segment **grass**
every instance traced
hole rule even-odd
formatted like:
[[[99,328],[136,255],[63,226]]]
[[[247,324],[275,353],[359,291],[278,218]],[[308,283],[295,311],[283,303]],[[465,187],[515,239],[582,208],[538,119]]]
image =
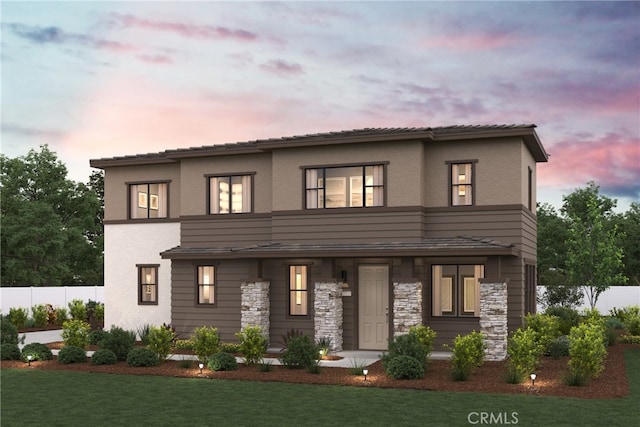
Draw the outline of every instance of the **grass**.
[[[480,423],[480,413],[485,412],[498,416],[512,424],[527,426],[618,426],[635,425],[640,401],[640,349],[624,351],[630,383],[630,396],[621,399],[593,400],[539,396],[518,396],[349,387],[215,380],[77,373],[73,372],[5,369],[1,370],[1,411],[3,427],[41,425],[45,419],[47,426],[69,426],[90,424],[94,426],[127,425],[145,426],[210,425],[257,426],[307,426],[340,424],[350,426],[392,425],[397,426],[433,425],[461,426]]]

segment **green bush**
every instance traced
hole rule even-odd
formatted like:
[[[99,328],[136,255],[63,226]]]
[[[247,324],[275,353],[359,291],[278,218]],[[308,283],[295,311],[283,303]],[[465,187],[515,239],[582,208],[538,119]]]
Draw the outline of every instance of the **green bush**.
[[[569,340],[568,336],[564,335],[554,339],[549,346],[549,353],[551,357],[555,359],[559,359],[564,356],[569,356]]]
[[[504,377],[505,382],[509,384],[520,384],[525,380],[526,376],[522,371],[518,369],[512,364],[508,364]]]
[[[31,343],[24,346],[22,350],[21,359],[26,362],[28,361],[28,356],[31,355],[32,357],[31,361],[41,360],[39,361],[51,360],[53,359],[53,355],[51,350],[45,344],[39,343]]]
[[[21,353],[18,345],[13,343],[2,343],[0,346],[0,360],[20,360]]]
[[[451,364],[451,376],[456,381],[466,381],[471,375],[474,369],[482,364],[486,347],[483,334],[475,331],[463,336],[458,335],[453,341]]]
[[[65,364],[80,363],[84,363],[87,361],[87,357],[86,352],[83,348],[72,345],[66,345],[58,352],[58,363]]]
[[[613,316],[610,316],[606,318],[606,324],[608,328],[615,329],[625,329],[626,326],[623,321],[618,318]]]
[[[558,317],[559,319],[559,329],[561,335],[569,335],[571,328],[578,325],[581,320],[580,315],[577,310],[567,307],[558,306],[554,306],[546,309],[545,314]]]
[[[129,352],[127,356],[126,361],[129,366],[136,367],[148,367],[157,366],[159,363],[158,357],[156,353],[149,349],[144,347],[135,348]]]
[[[108,333],[107,331],[100,329],[95,329],[97,330],[92,330],[88,335],[88,343],[91,345],[99,345],[101,341],[105,338]]]
[[[63,325],[62,336],[65,346],[75,346],[84,349],[86,349],[89,343],[88,336],[91,330],[90,324],[82,320],[67,320]]]
[[[389,344],[389,348],[388,353],[383,356],[382,361],[383,365],[389,360],[401,355],[412,357],[422,363],[424,368],[426,368],[428,361],[428,350],[421,342],[417,334],[413,333],[410,333],[396,336]]]
[[[147,347],[157,355],[159,361],[162,362],[166,360],[172,349],[176,335],[172,329],[164,326],[160,327],[151,327],[148,337],[148,343]]]
[[[240,353],[240,344],[238,343],[221,343],[219,346],[219,351],[225,352],[233,354]]]
[[[91,358],[91,365],[113,365],[117,363],[117,358],[114,352],[110,350],[106,349],[99,349],[93,353],[93,355]]]
[[[87,311],[85,303],[80,299],[74,299],[68,303],[69,311],[72,319],[76,320],[80,320],[87,321]]]
[[[208,326],[203,326],[195,329],[191,339],[193,344],[193,350],[195,354],[202,363],[206,362],[207,358],[219,351],[220,339],[217,328]]]
[[[92,325],[92,329],[95,329],[101,325],[104,321],[104,304],[93,300],[88,300],[85,307],[86,309],[86,317],[88,322]]]
[[[525,319],[525,325],[536,332],[536,341],[541,344],[545,353],[548,352],[550,343],[557,337],[561,336],[560,325],[560,318],[552,315],[544,314],[528,314]]]
[[[597,323],[584,323],[572,329],[569,336],[570,345],[569,350],[570,359],[569,366],[572,375],[582,376],[588,380],[595,378],[602,372],[607,353],[606,346],[603,337],[604,329],[602,325]]]
[[[615,308],[611,310],[610,314],[623,322],[625,326],[625,328],[630,335],[640,335],[640,306],[636,305],[632,306],[628,306],[620,309]]]
[[[288,368],[308,368],[313,365],[318,357],[318,350],[312,339],[307,335],[296,335],[288,338],[287,342],[287,346],[282,352],[280,360],[283,365]]]
[[[581,386],[585,385],[588,381],[587,377],[583,372],[570,370],[563,377],[563,381],[566,385],[573,386]]]
[[[129,352],[134,348],[135,342],[135,333],[128,331],[116,326],[113,326],[99,343],[100,348],[111,350],[116,354],[117,359],[122,361],[126,360]]]
[[[332,345],[332,341],[330,337],[320,337],[319,339],[318,337],[316,344],[323,357],[329,354]]]
[[[640,344],[640,335],[635,335],[624,334],[626,335],[622,335],[618,338],[621,343],[634,344]]]
[[[271,359],[267,359],[265,358],[259,366],[260,371],[263,372],[271,372],[273,368],[273,362]]]
[[[42,328],[47,326],[49,318],[47,310],[45,305],[41,304],[33,305],[31,309],[32,311],[32,315],[34,322],[34,326],[38,328]]]
[[[219,352],[211,355],[208,359],[208,368],[213,371],[230,371],[238,369],[238,365],[235,357],[231,354],[224,352]]]
[[[191,351],[193,350],[193,343],[191,340],[187,339],[176,339],[174,342],[174,348],[178,350],[182,350]]]
[[[532,329],[528,328],[524,329],[520,328],[509,338],[507,347],[508,361],[508,366],[523,378],[534,372],[539,360],[543,353],[544,349],[542,345],[538,340],[538,334]]]
[[[54,322],[56,326],[62,326],[65,321],[68,320],[68,310],[62,307],[60,308],[55,309],[55,322]]]
[[[285,333],[286,334],[281,336],[281,344],[283,349],[285,349],[288,347],[288,343],[291,338],[295,337],[299,337],[304,335],[303,331],[299,329],[295,329],[293,328],[289,330]]]
[[[19,338],[17,329],[11,321],[8,316],[0,316],[0,343],[14,344],[23,343],[26,336]]]
[[[264,353],[266,352],[268,343],[267,339],[263,334],[262,328],[255,326],[248,326],[243,331],[236,333],[236,337],[240,340],[239,348],[240,352],[244,358],[246,365],[254,365],[260,362]]]
[[[416,336],[419,342],[423,345],[427,352],[427,357],[431,352],[433,348],[433,344],[437,335],[435,331],[428,326],[422,325],[417,326],[411,326],[408,334],[412,334]]]
[[[10,308],[9,313],[9,318],[12,324],[15,326],[17,330],[24,329],[28,318],[28,313],[27,309],[20,307]]]
[[[137,335],[140,339],[140,343],[141,342],[143,346],[147,346],[149,343],[149,336],[151,329],[152,326],[149,324],[145,324],[137,328]]]
[[[418,379],[423,378],[425,374],[424,363],[410,356],[402,354],[399,354],[387,360],[384,365],[385,370],[390,377],[397,379]]]

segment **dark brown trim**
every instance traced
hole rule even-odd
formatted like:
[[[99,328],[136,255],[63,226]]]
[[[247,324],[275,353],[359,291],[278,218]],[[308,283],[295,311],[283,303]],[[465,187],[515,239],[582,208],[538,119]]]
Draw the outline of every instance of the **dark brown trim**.
[[[301,263],[291,262],[286,264],[286,276],[287,305],[285,319],[311,319],[312,317],[313,300],[312,299],[315,295],[314,290],[310,289],[310,283],[312,283],[311,276],[311,265],[307,263]],[[306,269],[306,278],[305,289],[301,290],[291,289],[291,267],[295,267],[298,266],[304,266]],[[306,299],[306,314],[291,314],[291,304],[292,292],[304,292]]]
[[[127,207],[127,220],[134,222],[138,222],[142,220],[162,220],[170,217],[170,200],[171,184],[172,180],[151,180],[149,181],[145,181],[125,182],[127,199],[126,203]],[[166,184],[167,187],[166,192],[166,206],[167,216],[159,218],[150,218],[149,215],[150,208],[147,208],[147,214],[147,218],[132,218],[132,212],[131,199],[132,201],[131,189],[133,185],[147,185],[147,194],[150,198],[150,192],[149,185],[154,184]],[[150,204],[150,201],[146,202]]]
[[[181,222],[179,218],[144,218],[140,219],[115,220],[104,220],[102,224],[106,225],[132,224],[157,223],[176,223]]]
[[[476,191],[477,181],[476,177],[477,173],[476,169],[476,164],[478,163],[478,159],[474,159],[470,160],[465,160],[445,161],[445,164],[447,164],[448,170],[448,207],[456,208],[457,209],[461,207],[471,207],[476,206],[477,202],[476,197]],[[466,164],[471,164],[471,182],[468,184],[464,184],[471,186],[471,205],[453,205],[453,172],[453,165],[463,165]]]
[[[358,167],[361,166],[363,167],[382,165],[386,166],[390,164],[390,161],[375,161],[373,162],[364,162],[344,163],[328,164],[310,165],[306,165],[300,166],[300,170],[313,169],[336,168]]]
[[[145,306],[157,306],[159,303],[159,270],[160,264],[136,264],[137,272],[138,303],[138,305]],[[155,269],[155,283],[150,285],[151,286],[155,287],[156,297],[154,301],[142,301],[142,286],[150,286],[147,284],[142,284],[142,268],[151,268]]]
[[[206,198],[205,196],[206,204],[206,213],[207,217],[214,216],[241,215],[252,214],[255,209],[255,175],[258,173],[254,171],[255,172],[223,174],[206,174],[204,175],[206,183],[205,184]],[[212,213],[211,210],[211,178],[232,177],[239,177],[246,176],[251,176],[251,184],[250,193],[251,201],[250,212],[231,212],[231,209],[228,214]],[[230,199],[230,204],[232,203]]]
[[[217,291],[218,289],[218,263],[213,262],[209,263],[194,263],[195,277],[195,291],[194,306],[197,308],[213,308],[217,307],[218,299]],[[199,267],[214,267],[213,275],[214,273],[213,282],[213,291],[213,297],[214,301],[213,304],[209,303],[200,303],[200,286],[201,286],[199,278]]]
[[[184,222],[208,220],[213,221],[219,220],[242,219],[271,218],[273,214],[267,213],[236,213],[232,215],[228,214],[217,215],[219,214],[209,215],[185,215],[178,218],[178,221]]]

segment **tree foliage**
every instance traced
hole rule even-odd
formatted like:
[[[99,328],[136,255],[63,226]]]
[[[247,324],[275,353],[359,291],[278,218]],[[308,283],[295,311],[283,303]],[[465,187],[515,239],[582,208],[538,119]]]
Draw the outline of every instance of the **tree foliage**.
[[[13,158],[0,155],[0,182],[1,196],[0,219],[2,223],[1,246],[1,282],[2,286],[36,286],[78,284],[95,285],[103,283],[103,254],[102,205],[99,196],[103,188],[101,173],[94,173],[89,184],[79,183],[67,179],[67,168],[45,144],[39,151],[30,150],[26,156]]]
[[[623,264],[623,251],[619,244],[621,235],[615,222],[612,209],[616,206],[616,201],[599,194],[599,187],[591,181],[586,188],[577,190],[564,198],[563,212],[566,216],[568,221],[567,258],[566,262],[567,266],[569,284],[583,287],[593,309],[600,294],[612,285],[626,284],[627,278],[622,274]]]

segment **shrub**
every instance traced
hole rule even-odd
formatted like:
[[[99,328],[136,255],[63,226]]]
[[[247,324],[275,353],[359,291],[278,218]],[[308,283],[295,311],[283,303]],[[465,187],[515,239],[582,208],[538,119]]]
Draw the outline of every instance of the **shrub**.
[[[273,367],[272,365],[273,361],[270,359],[268,359],[264,358],[259,366],[260,371],[263,372],[268,372],[272,371]]]
[[[102,325],[104,321],[104,304],[93,300],[88,300],[88,301],[85,307],[87,320],[91,325],[92,329],[96,329]]]
[[[331,348],[332,342],[331,338],[329,337],[320,337],[319,339],[318,337],[316,344],[320,353],[321,351],[323,357],[329,354]]]
[[[569,340],[568,336],[564,335],[554,339],[549,346],[549,353],[552,358],[558,359],[564,356],[569,356]]]
[[[606,318],[606,325],[608,328],[615,329],[625,329],[626,326],[623,321],[616,317],[610,316]]]
[[[117,359],[116,355],[113,351],[106,349],[99,349],[93,353],[91,360],[91,364],[96,365],[113,365],[117,363]]]
[[[423,364],[423,368],[427,366],[428,358],[428,351],[419,339],[417,334],[413,333],[396,336],[389,344],[389,352],[382,357],[383,367],[387,361],[397,356],[404,355],[412,357]]]
[[[414,334],[417,338],[420,343],[424,346],[427,352],[427,357],[431,352],[433,348],[433,344],[437,335],[435,331],[428,326],[422,325],[417,326],[411,326],[409,332],[410,334]]]
[[[550,307],[545,310],[545,314],[558,317],[559,319],[559,329],[561,335],[568,335],[572,327],[577,326],[580,322],[580,316],[577,310],[567,307],[557,306],[553,306],[555,307]]]
[[[318,350],[311,338],[307,335],[298,335],[289,337],[286,348],[282,352],[280,360],[283,365],[288,368],[308,368],[313,364],[318,356]]]
[[[603,340],[603,328],[600,324],[594,323],[584,323],[572,329],[569,336],[570,347],[569,348],[569,353],[571,357],[569,365],[572,375],[579,376],[583,376],[588,380],[595,378],[601,373],[604,368],[604,363],[607,353],[605,343]]]
[[[149,349],[144,347],[135,348],[129,352],[126,358],[126,361],[129,366],[136,367],[146,367],[157,366],[159,363],[158,357],[156,353]]]
[[[236,337],[240,340],[239,350],[245,360],[245,364],[250,365],[258,364],[267,348],[268,342],[266,337],[263,334],[262,328],[255,326],[247,326],[242,332],[236,333]]]
[[[317,359],[315,359],[312,364],[307,367],[307,371],[312,374],[321,374],[320,358]]]
[[[47,324],[50,325],[54,325],[56,321],[56,311],[52,305],[50,304],[45,304],[45,309],[47,313]]]
[[[640,306],[635,305],[633,306],[629,306],[619,309],[615,308],[611,310],[610,314],[623,322],[627,331],[631,335],[640,335]]]
[[[292,328],[285,333],[285,335],[282,335],[282,339],[281,344],[283,349],[287,349],[289,341],[291,338],[303,336],[304,334],[301,330]]]
[[[425,374],[424,363],[410,356],[401,354],[388,359],[385,363],[384,367],[387,374],[396,379],[418,379],[423,378]]]
[[[58,358],[58,363],[64,364],[81,363],[86,363],[87,359],[86,351],[82,348],[77,346],[71,345],[66,345],[59,351]]]
[[[31,361],[41,360],[39,361],[51,360],[53,359],[53,355],[51,350],[44,344],[40,343],[31,343],[24,346],[22,350],[21,359],[26,362],[28,361],[28,356],[31,355],[32,357]]]
[[[191,369],[196,361],[189,359],[185,358],[181,358],[178,362],[179,367],[182,369]]]
[[[185,339],[176,339],[174,342],[174,348],[178,350],[183,350],[192,351],[193,349],[193,343],[191,340]]]
[[[588,381],[587,377],[584,373],[577,371],[569,370],[563,377],[563,381],[566,385],[573,386],[581,386],[585,385]]]
[[[640,344],[640,336],[636,335],[637,336],[626,334],[622,335],[618,338],[621,343],[635,344]]]
[[[151,329],[151,325],[149,324],[145,324],[137,328],[137,335],[140,339],[140,342],[144,345],[142,346],[147,346],[149,343],[149,336]]]
[[[69,311],[72,319],[77,320],[83,320],[83,321],[87,320],[87,311],[86,307],[84,303],[81,299],[74,299],[68,303]]]
[[[68,320],[68,310],[65,308],[60,307],[62,308],[57,308],[55,311],[55,319],[54,324],[58,326],[62,326],[65,321]]]
[[[240,344],[238,343],[221,343],[219,346],[219,351],[221,351],[233,354],[240,353]]]
[[[19,307],[15,308],[10,308],[9,313],[9,318],[11,322],[17,330],[24,329],[28,318],[28,311],[24,308]]]
[[[0,343],[17,344],[24,341],[25,336],[19,339],[17,329],[7,316],[0,316]]]
[[[535,331],[537,341],[543,348],[545,353],[548,352],[549,344],[556,338],[561,335],[560,328],[560,319],[556,316],[545,314],[528,314],[525,319],[526,327]]]
[[[523,382],[526,376],[522,371],[518,369],[512,364],[508,364],[504,377],[505,382],[509,384],[519,384]]]
[[[363,374],[363,370],[366,369],[367,365],[364,361],[357,359],[350,359],[350,366],[349,370],[351,374],[351,375],[358,376],[362,376]]]
[[[159,361],[162,362],[166,360],[171,351],[176,336],[174,331],[166,326],[158,327],[151,327],[149,335],[147,348],[153,351],[157,356]]]
[[[116,326],[113,326],[99,343],[100,348],[107,349],[113,351],[117,358],[117,359],[122,361],[126,360],[129,352],[134,348],[135,342],[135,333],[128,331]]]
[[[484,359],[484,354],[486,347],[483,334],[475,331],[463,336],[458,335],[454,340],[452,349],[451,369],[451,376],[456,381],[466,381],[473,372],[474,368],[479,367],[482,363]]]
[[[212,355],[208,358],[208,368],[213,371],[229,371],[238,369],[238,365],[235,357],[231,354],[224,352],[219,352]]]
[[[524,329],[519,328],[508,341],[507,351],[508,357],[508,364],[509,368],[515,370],[514,377],[519,373],[523,378],[534,371],[543,352],[543,347],[537,340],[538,335],[535,331],[529,328]]]
[[[20,360],[21,353],[18,345],[14,343],[2,343],[0,346],[0,360]]]
[[[84,349],[86,349],[89,343],[88,336],[91,330],[90,325],[86,322],[82,320],[67,320],[63,325],[62,336],[65,346],[75,346]]]
[[[108,333],[107,331],[101,329],[97,329],[89,332],[88,337],[87,335],[88,343],[91,345],[100,345],[100,342],[105,338]]]
[[[47,326],[48,322],[48,314],[45,305],[41,304],[33,305],[31,309],[32,311],[32,315],[34,322],[34,327],[41,328]]]
[[[219,350],[220,338],[216,327],[203,326],[195,329],[191,339],[193,343],[193,351],[201,362],[205,363],[208,357],[218,352]]]

